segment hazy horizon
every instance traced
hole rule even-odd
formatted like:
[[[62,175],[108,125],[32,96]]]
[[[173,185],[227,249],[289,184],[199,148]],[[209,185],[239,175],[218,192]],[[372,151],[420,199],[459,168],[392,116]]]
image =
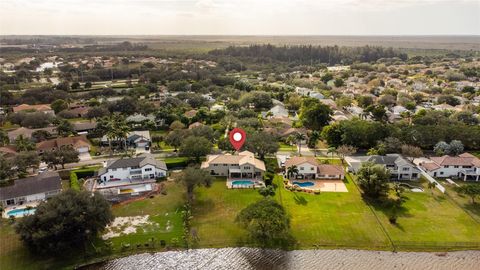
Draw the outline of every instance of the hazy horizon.
[[[183,0],[113,0],[95,1],[67,0],[0,0],[0,35],[106,35],[111,36],[126,35],[149,36],[153,35],[162,36],[297,36],[465,36],[480,36],[480,0],[396,0],[392,1],[372,0]]]

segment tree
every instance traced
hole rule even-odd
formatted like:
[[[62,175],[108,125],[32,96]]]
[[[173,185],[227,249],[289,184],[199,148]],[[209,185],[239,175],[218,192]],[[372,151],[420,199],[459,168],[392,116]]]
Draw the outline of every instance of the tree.
[[[463,143],[461,141],[457,140],[452,140],[449,145],[448,152],[449,155],[457,156],[458,155],[462,153],[463,153],[464,149]]]
[[[25,151],[21,152],[16,155],[14,160],[17,167],[18,172],[22,173],[26,173],[29,168],[33,169],[38,168],[40,163],[40,159],[36,151]]]
[[[311,132],[308,138],[308,147],[314,149],[314,153],[316,156],[316,146],[318,141],[321,137],[321,136],[320,132],[315,130]]]
[[[180,147],[180,152],[182,155],[195,158],[196,162],[200,162],[200,157],[204,156],[210,153],[212,149],[212,143],[207,139],[203,137],[191,136],[190,136],[183,141]]]
[[[390,174],[387,169],[380,165],[369,162],[362,164],[362,165],[357,174],[357,179],[359,186],[363,192],[366,197],[373,199],[379,199],[386,196],[389,189],[388,182],[390,178]]]
[[[12,161],[9,159],[0,154],[0,183],[13,177],[15,173],[13,169],[11,168],[14,166]]]
[[[268,185],[270,186],[263,187],[259,189],[259,194],[266,198],[270,196],[272,197],[275,196],[275,190],[273,186],[272,185]]]
[[[433,195],[433,191],[436,186],[437,186],[437,182],[429,182],[427,187],[429,188],[427,189],[430,189],[432,195]]]
[[[57,114],[62,111],[68,109],[68,104],[65,100],[61,99],[58,99],[51,103],[50,107],[54,110],[55,114]]]
[[[239,213],[236,218],[236,222],[240,224],[243,228],[247,230],[250,239],[255,243],[263,247],[283,247],[285,248],[291,246],[294,241],[290,233],[290,221],[284,208],[274,200],[266,198],[248,206]]]
[[[385,121],[387,118],[386,112],[385,108],[381,105],[370,105],[366,108],[366,112],[369,112],[376,121]]]
[[[15,140],[15,144],[17,152],[18,151],[30,151],[35,150],[35,144],[30,140],[26,138],[22,135],[19,135]]]
[[[112,222],[113,218],[109,203],[99,193],[91,193],[86,191],[80,192],[70,189],[51,198],[47,201],[43,201],[38,205],[34,214],[26,216],[19,221],[15,228],[16,232],[20,235],[21,240],[29,247],[36,252],[44,254],[63,254],[67,250],[72,250],[80,247],[84,247],[87,242],[95,238],[106,226]]]
[[[188,202],[192,205],[194,198],[194,191],[195,187],[200,186],[210,187],[213,180],[213,178],[208,171],[194,167],[188,167],[178,176],[177,181],[181,182],[185,185],[187,193]]]
[[[50,139],[52,135],[48,131],[44,130],[37,130],[32,133],[32,138],[36,143]]]
[[[335,88],[336,87],[341,87],[345,85],[344,81],[342,81],[344,80],[340,78],[336,78],[334,81]]]
[[[247,139],[244,147],[248,150],[252,152],[257,154],[263,160],[267,154],[273,154],[277,152],[279,147],[277,140],[273,140],[271,135],[263,131],[259,131],[247,136]]]
[[[183,129],[185,128],[185,125],[181,122],[177,120],[176,120],[170,124],[170,130],[174,130]]]
[[[98,119],[109,115],[110,113],[107,108],[98,106],[93,106],[95,107],[91,107],[86,114],[86,118],[91,119]]]
[[[52,151],[45,151],[42,156],[42,160],[46,163],[55,168],[55,170],[57,169],[57,165],[61,165],[63,169],[65,164],[70,163],[78,162],[79,160],[79,153],[72,146],[68,145],[69,146],[63,146]]]
[[[332,111],[328,106],[321,103],[316,99],[308,98],[304,100],[301,108],[299,117],[304,127],[314,130],[320,131],[323,127],[327,125],[331,119]]]
[[[401,150],[403,155],[411,159],[412,161],[415,157],[416,158],[423,156],[423,152],[421,149],[421,148],[411,145],[410,145],[404,144],[406,145],[402,145]]]
[[[88,89],[92,87],[92,82],[86,82],[84,86],[85,89]]]
[[[364,95],[357,97],[357,101],[358,105],[359,106],[363,108],[367,108],[368,106],[373,105],[373,98],[370,96],[362,96]]]
[[[73,135],[76,133],[74,129],[73,125],[70,121],[63,119],[61,120],[60,120],[56,128],[56,130],[59,136],[66,137],[72,135]]]
[[[457,193],[465,195],[470,197],[472,202],[472,204],[473,204],[477,203],[475,201],[476,197],[480,196],[480,185],[474,184],[465,184],[461,186],[456,188]]]
[[[0,146],[4,146],[9,144],[9,138],[7,132],[3,130],[0,130]]]
[[[331,80],[333,79],[333,75],[331,73],[327,73],[325,74],[320,78],[322,82],[326,84]]]
[[[305,134],[298,132],[297,133],[296,132],[294,136],[295,138],[296,143],[297,141],[299,154],[301,156],[302,152],[301,154],[301,146],[303,141],[306,140],[307,136]]]
[[[166,143],[174,147],[175,149],[176,152],[177,150],[177,149],[182,143],[183,139],[184,139],[187,132],[184,130],[179,129],[175,129],[168,134],[166,138]]]
[[[402,205],[406,200],[406,199],[403,195],[405,189],[397,183],[395,183],[392,188],[394,192],[396,197],[393,200],[392,208],[391,213],[389,220],[392,224],[396,224],[397,222],[398,216],[398,212]]]
[[[336,150],[336,152],[340,157],[343,164],[345,156],[351,155],[357,152],[357,148],[354,147],[349,145],[340,145]]]
[[[443,141],[439,141],[434,147],[433,151],[434,151],[436,155],[441,156],[447,153],[448,153],[449,149],[449,144]]]
[[[286,172],[287,174],[287,178],[291,179],[292,178],[297,176],[299,172],[298,167],[295,165],[291,165],[293,166],[288,167]]]

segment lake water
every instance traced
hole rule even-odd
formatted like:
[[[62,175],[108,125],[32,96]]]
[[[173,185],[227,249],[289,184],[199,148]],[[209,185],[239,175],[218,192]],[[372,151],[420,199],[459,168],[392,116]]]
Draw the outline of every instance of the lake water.
[[[217,269],[221,270],[233,269],[237,270],[244,269],[263,269],[267,270],[278,269],[331,269],[368,270],[403,269],[452,270],[457,269],[461,270],[480,269],[480,251],[465,251],[442,253],[412,252],[400,252],[396,253],[380,251],[344,250],[306,250],[290,251],[264,250],[249,248],[224,248],[220,249],[200,249],[184,251],[176,251],[138,254],[82,268],[84,270],[111,270],[136,269],[140,270],[161,269]]]

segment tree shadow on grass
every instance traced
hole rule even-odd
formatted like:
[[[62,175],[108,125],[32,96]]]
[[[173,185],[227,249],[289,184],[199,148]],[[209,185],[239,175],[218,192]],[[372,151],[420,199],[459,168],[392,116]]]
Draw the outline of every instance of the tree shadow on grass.
[[[464,205],[465,209],[472,213],[472,214],[476,215],[479,220],[480,220],[480,203],[472,203],[470,200],[469,203],[468,203]]]
[[[385,216],[390,217],[392,213],[392,211],[394,204],[395,203],[393,199],[388,198],[384,198],[379,200],[373,200],[368,198],[364,198],[365,201],[373,207],[375,211],[377,211],[382,212]],[[403,204],[401,207],[397,208],[397,216],[400,217],[411,217],[413,216],[409,211]],[[410,199],[406,196],[403,200],[407,201]]]
[[[299,205],[307,205],[308,203],[308,201],[306,200],[304,196],[299,195],[297,192],[293,192],[294,198],[295,203]]]

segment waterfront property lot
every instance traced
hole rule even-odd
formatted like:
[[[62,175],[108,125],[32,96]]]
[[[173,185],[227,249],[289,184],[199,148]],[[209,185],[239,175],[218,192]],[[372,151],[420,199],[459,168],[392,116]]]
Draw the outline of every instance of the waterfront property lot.
[[[442,249],[440,250],[457,249],[480,248],[480,224],[469,215],[464,209],[454,202],[451,198],[435,189],[433,193],[426,187],[426,183],[422,183],[425,192],[421,193],[409,192],[405,193],[407,199],[399,216],[396,225],[392,225],[388,220],[389,215],[389,211],[384,209],[380,206],[375,206],[374,208],[381,222],[391,238],[395,246],[401,250],[412,250],[419,249],[430,250]],[[447,192],[451,193],[448,189]]]
[[[292,192],[284,189],[283,184],[282,177],[277,176],[275,182],[279,187],[277,190],[276,198],[286,209],[291,218],[291,224],[292,234],[298,242],[300,248],[331,247],[346,247],[370,249],[389,249],[389,243],[386,236],[372,212],[362,200],[359,192],[354,185],[349,175],[344,182],[349,192],[344,193],[324,192],[319,195],[299,192]]]
[[[129,225],[136,228],[136,232],[130,233],[124,233],[117,237],[110,238],[114,248],[118,248],[123,244],[128,244],[131,246],[148,243],[153,238],[157,245],[163,239],[168,245],[172,244],[172,239],[176,238],[179,242],[181,240],[183,229],[182,215],[181,213],[184,202],[184,189],[182,185],[172,182],[164,182],[166,189],[166,195],[157,194],[153,198],[149,198],[113,207],[113,213],[115,217],[135,217],[138,219],[147,215],[149,216],[147,224],[138,226]]]
[[[314,248],[318,246],[347,247],[388,249],[389,245],[386,237],[370,209],[362,201],[359,193],[355,188],[351,180],[345,181],[349,192],[345,193],[323,193],[318,195],[303,193],[293,193],[283,189],[282,176],[276,176],[275,183],[278,186],[275,197],[286,209],[291,218],[292,233],[299,244],[298,248]],[[198,188],[196,194],[196,201],[193,208],[193,222],[192,227],[197,231],[199,239],[199,246],[204,247],[236,246],[244,243],[246,234],[234,221],[237,213],[251,203],[261,199],[257,190],[248,189],[242,190],[226,190],[224,180],[216,180],[210,188]]]
[[[192,209],[193,220],[192,223],[192,231],[196,231],[198,238],[198,243],[200,247],[229,247],[241,245],[240,241],[245,241],[246,232],[234,222],[236,215],[244,208],[250,204],[262,198],[258,191],[253,189],[227,189],[225,182],[226,178],[217,178],[212,184],[210,188],[201,187],[196,189],[195,196],[195,200]]]

